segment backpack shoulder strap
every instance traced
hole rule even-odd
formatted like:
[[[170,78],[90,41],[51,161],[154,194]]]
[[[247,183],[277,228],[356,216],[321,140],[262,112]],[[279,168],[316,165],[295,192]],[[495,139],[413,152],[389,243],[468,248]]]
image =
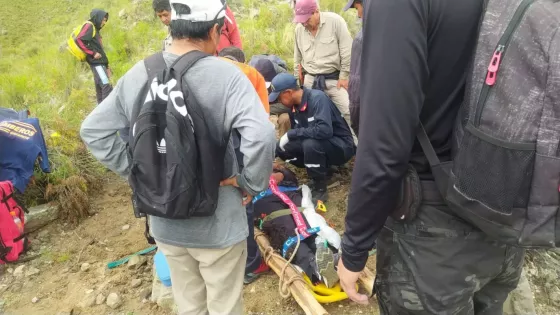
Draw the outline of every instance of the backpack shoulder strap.
[[[197,62],[201,59],[210,56],[209,54],[196,50],[194,50],[183,55],[176,60],[170,68],[175,74],[179,74],[181,78],[196,62]]]
[[[146,94],[154,77],[159,76],[163,76],[163,72],[167,69],[167,65],[163,57],[163,52],[158,52],[144,59],[144,64],[148,75],[148,79],[145,85],[139,94],[139,97],[144,97]],[[139,114],[143,104],[143,99],[139,99],[134,105],[130,122],[132,127]]]

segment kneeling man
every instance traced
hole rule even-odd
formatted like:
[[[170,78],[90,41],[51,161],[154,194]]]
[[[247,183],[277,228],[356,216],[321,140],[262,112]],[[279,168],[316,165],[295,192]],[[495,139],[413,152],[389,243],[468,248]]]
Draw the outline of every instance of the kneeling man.
[[[273,103],[278,100],[282,104],[291,109],[292,129],[282,136],[277,145],[276,156],[298,167],[305,167],[309,177],[312,181],[311,187],[314,202],[320,200],[324,202],[328,201],[327,184],[327,174],[329,167],[342,165],[349,161],[355,154],[355,147],[352,135],[349,127],[339,110],[325,93],[319,90],[313,90],[305,88],[300,88],[294,76],[287,73],[277,75],[272,81],[269,102]]]

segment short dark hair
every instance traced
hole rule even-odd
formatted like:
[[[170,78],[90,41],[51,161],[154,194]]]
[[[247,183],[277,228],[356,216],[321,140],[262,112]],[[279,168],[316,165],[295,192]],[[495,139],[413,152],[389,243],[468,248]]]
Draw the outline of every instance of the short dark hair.
[[[184,20],[172,20],[170,23],[170,31],[172,39],[182,39],[209,40],[209,31],[213,28],[215,24],[218,24],[218,32],[223,27],[225,18],[221,18],[213,21],[196,22]],[[190,14],[191,10],[188,6],[181,4],[174,4],[174,8],[177,14]]]
[[[239,48],[234,46],[230,46],[221,50],[218,54],[218,56],[223,57],[229,58],[241,63],[245,63],[246,62],[246,58],[244,52]]]
[[[153,10],[157,13],[165,11],[171,11],[171,8],[169,0],[153,0],[152,5]]]

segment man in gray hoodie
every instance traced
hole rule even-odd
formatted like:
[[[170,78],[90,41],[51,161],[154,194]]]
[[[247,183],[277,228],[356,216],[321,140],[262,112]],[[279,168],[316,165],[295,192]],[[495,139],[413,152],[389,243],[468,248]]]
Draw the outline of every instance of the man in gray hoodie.
[[[274,129],[253,86],[243,73],[234,65],[211,55],[199,61],[184,76],[186,85],[197,100],[209,125],[208,129],[220,134],[236,131],[240,134],[240,150],[243,156],[244,169],[240,171],[231,140],[224,160],[225,168],[222,185],[219,190],[218,205],[214,215],[209,217],[195,217],[184,220],[174,220],[150,216],[151,232],[159,248],[166,257],[170,269],[174,298],[180,314],[243,314],[242,292],[246,258],[246,241],[248,229],[243,195],[252,196],[267,188],[272,169],[275,143]],[[141,90],[148,82],[148,75],[143,62],[139,62],[119,80],[114,90],[82,123],[81,135],[92,154],[109,168],[123,176],[128,176],[130,167],[125,144],[117,135],[118,130],[129,125],[133,106]],[[221,28],[224,22],[225,6],[221,0],[171,0],[172,18],[170,29],[173,38],[172,45],[163,54],[168,67],[181,55],[196,50],[213,54],[219,41]]]

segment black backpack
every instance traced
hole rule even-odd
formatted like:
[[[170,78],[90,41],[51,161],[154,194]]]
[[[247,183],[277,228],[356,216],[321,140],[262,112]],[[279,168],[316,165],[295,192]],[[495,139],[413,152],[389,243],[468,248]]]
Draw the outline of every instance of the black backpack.
[[[198,102],[190,91],[183,79],[184,74],[199,60],[210,55],[197,51],[192,51],[178,58],[172,66],[167,68],[161,52],[153,55],[144,60],[148,75],[148,81],[134,106],[131,119],[129,150],[131,165],[129,180],[133,193],[132,200],[136,217],[148,215],[172,219],[186,219],[192,217],[212,216],[217,208],[219,184],[224,172],[224,159],[228,141],[225,137],[210,137],[210,131]]]

